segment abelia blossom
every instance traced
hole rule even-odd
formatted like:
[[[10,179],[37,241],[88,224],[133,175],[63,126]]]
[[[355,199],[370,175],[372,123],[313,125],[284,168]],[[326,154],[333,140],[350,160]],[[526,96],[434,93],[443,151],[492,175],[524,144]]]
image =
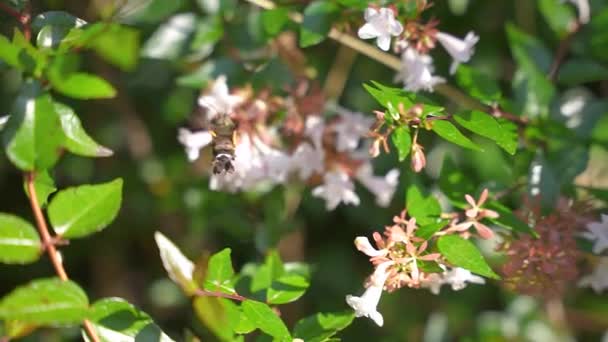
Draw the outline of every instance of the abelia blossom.
[[[208,131],[192,131],[183,127],[178,130],[178,140],[184,147],[189,161],[193,162],[198,159],[200,154],[200,150],[211,143],[212,139],[212,134]]]
[[[395,81],[400,81],[404,83],[404,88],[409,91],[416,92],[423,90],[431,92],[436,85],[445,82],[445,79],[441,77],[433,75],[434,69],[432,58],[428,55],[420,53],[410,46],[403,51],[401,58],[401,69],[395,78]]]
[[[382,315],[376,310],[383,291],[384,285],[389,275],[387,270],[394,262],[389,261],[377,266],[371,278],[371,283],[360,297],[351,295],[346,296],[346,303],[355,310],[355,317],[367,317],[373,320],[378,326],[382,326],[384,321]]]
[[[592,273],[581,278],[578,283],[578,287],[591,287],[595,292],[599,294],[608,288],[608,257],[602,257],[599,261]]]
[[[450,74],[454,74],[459,64],[468,62],[473,54],[475,44],[479,41],[479,37],[475,33],[471,31],[466,36],[464,39],[460,39],[447,33],[439,32],[435,35],[437,39],[451,56],[453,61],[450,67]]]
[[[594,243],[593,248],[593,253],[598,254],[603,252],[608,249],[608,215],[602,214],[601,217],[601,221],[589,223],[586,228],[588,228],[586,232],[582,233],[582,236],[588,239]]]
[[[306,180],[316,173],[321,173],[324,168],[324,161],[325,155],[324,150],[314,147],[306,142],[299,145],[293,153],[291,157],[291,164],[290,166],[292,171],[297,172],[301,180]]]
[[[467,283],[485,284],[485,279],[479,276],[473,274],[468,270],[458,267],[456,267],[444,273],[443,280],[445,284],[451,285],[452,290],[456,291],[464,289],[467,285]]]
[[[326,200],[326,206],[327,210],[333,210],[341,203],[359,205],[360,199],[354,191],[354,185],[347,174],[342,171],[329,171],[324,176],[324,184],[316,187],[312,191],[312,196],[323,198]]]
[[[209,93],[201,96],[198,100],[198,104],[208,110],[208,119],[212,119],[212,117],[220,113],[223,114],[231,114],[236,106],[242,102],[243,98],[237,95],[230,95],[225,75],[221,75],[215,80]]]
[[[339,151],[354,151],[359,145],[360,140],[368,133],[373,123],[373,119],[361,113],[355,113],[339,108],[338,110],[340,117],[340,121],[335,124],[334,129],[337,135],[336,148]]]
[[[357,169],[356,179],[372,193],[376,196],[376,203],[382,207],[387,207],[392,199],[398,185],[398,181],[400,173],[398,169],[392,169],[383,177],[374,176],[371,163],[367,163]]]
[[[365,10],[364,17],[366,22],[358,31],[358,36],[362,39],[370,39],[377,38],[376,43],[379,48],[385,51],[389,50],[392,36],[399,36],[403,31],[403,25],[395,19],[395,13],[390,8],[383,8],[377,9],[369,7]]]

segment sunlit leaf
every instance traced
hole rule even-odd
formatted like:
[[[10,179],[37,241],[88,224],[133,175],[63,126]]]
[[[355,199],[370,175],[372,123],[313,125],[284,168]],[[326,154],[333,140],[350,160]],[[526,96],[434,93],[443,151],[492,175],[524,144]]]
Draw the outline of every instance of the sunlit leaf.
[[[0,262],[11,264],[24,264],[36,261],[40,256],[42,252],[40,239],[37,231],[30,223],[19,217],[11,214],[0,213]]]
[[[442,255],[453,265],[464,268],[474,273],[491,278],[500,279],[500,278],[489,266],[475,245],[471,242],[457,235],[445,235],[440,237],[437,243],[437,246]]]
[[[160,255],[163,265],[169,276],[173,281],[179,285],[186,294],[191,294],[197,287],[193,279],[194,265],[173,243],[160,232],[155,232],[154,237],[160,252]]]

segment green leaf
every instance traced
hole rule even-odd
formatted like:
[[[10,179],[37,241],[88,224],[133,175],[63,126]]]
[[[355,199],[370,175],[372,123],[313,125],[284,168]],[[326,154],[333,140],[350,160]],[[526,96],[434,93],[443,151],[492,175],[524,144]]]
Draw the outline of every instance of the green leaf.
[[[60,120],[55,112],[52,100],[49,94],[43,91],[39,83],[35,81],[28,81],[22,87],[18,96],[13,105],[10,117],[6,127],[3,131],[4,144],[8,157],[15,166],[24,171],[44,170],[54,165],[59,157],[61,145],[64,139],[60,124]]]
[[[45,67],[47,66],[48,58],[47,54],[39,50],[32,45],[29,39],[26,39],[23,33],[15,27],[12,44],[20,49],[18,57],[19,61],[20,69],[28,72],[32,74],[37,78],[40,78]]]
[[[116,95],[116,91],[110,83],[95,75],[78,72],[67,74],[67,75],[60,72],[51,70],[49,73],[49,80],[54,90],[64,95],[78,99],[96,99],[111,98]]]
[[[339,8],[335,3],[328,1],[314,1],[308,5],[304,11],[304,16],[300,31],[300,37],[299,41],[301,47],[307,47],[315,45],[323,41],[330,30],[335,19]]]
[[[269,10],[262,12],[262,22],[265,30],[270,36],[274,36],[281,32],[283,28],[289,20],[289,10],[286,8],[277,8]]]
[[[260,302],[250,300],[246,300],[241,305],[243,312],[247,317],[250,322],[262,331],[280,341],[290,341],[291,337],[287,328],[283,322],[269,306]]]
[[[24,264],[36,261],[42,253],[40,239],[36,229],[30,223],[19,217],[10,214],[0,213],[0,262],[11,264]]]
[[[410,152],[412,143],[412,139],[408,128],[404,126],[399,126],[392,134],[392,140],[397,149],[399,156],[399,161],[402,161],[406,159]]]
[[[117,215],[120,208],[122,197],[122,186],[123,182],[120,178],[110,182],[94,185],[85,185],[68,188],[59,192],[52,200],[48,208],[48,213],[50,221],[56,233],[67,239],[84,237],[101,230],[111,223]]]
[[[446,140],[453,143],[472,150],[479,151],[483,151],[483,150],[460,132],[451,122],[444,120],[437,120],[433,122],[432,130],[441,137]]]
[[[201,322],[222,341],[235,341],[234,332],[238,329],[249,330],[246,322],[241,323],[243,320],[241,311],[237,305],[228,299],[206,296],[200,296],[195,298],[193,304],[196,315]],[[254,326],[252,330],[256,328]]]
[[[416,218],[417,223],[420,225],[425,225],[434,223],[442,211],[439,202],[431,195],[427,197],[424,196],[419,188],[415,185],[411,185],[407,190],[406,199],[406,206],[409,215]]]
[[[21,49],[8,40],[5,36],[0,35],[0,60],[4,61],[5,63],[9,65],[23,70],[22,66],[19,59],[19,56]]]
[[[194,31],[196,23],[196,16],[192,13],[185,13],[173,16],[158,28],[144,44],[142,48],[141,55],[146,58],[166,60],[174,60],[181,56],[185,50],[188,39]]]
[[[511,127],[504,127],[495,119],[491,116],[483,112],[474,110],[470,111],[464,112],[454,116],[454,119],[457,123],[470,131],[494,141],[509,154],[515,154],[519,137],[511,131]]]
[[[558,78],[559,83],[569,86],[573,86],[585,83],[601,81],[608,79],[608,67],[605,66],[591,59],[581,58],[577,58],[575,59],[571,59],[565,62],[559,69]]]
[[[207,272],[204,284],[204,289],[211,291],[216,291],[233,294],[235,293],[234,286],[234,272],[231,259],[231,248],[226,248],[210,257]]]
[[[262,290],[269,288],[274,280],[277,279],[284,274],[284,266],[277,251],[273,249],[268,252],[265,258],[264,264],[259,267],[253,276],[251,284],[250,289],[253,293]]]
[[[42,30],[46,26],[52,26],[70,28],[75,27],[79,27],[83,26],[87,24],[87,22],[70,14],[70,13],[63,11],[48,11],[39,14],[32,20],[31,25],[31,29],[35,32]]]
[[[70,107],[61,103],[55,102],[55,111],[59,116],[64,134],[66,138],[64,144],[65,148],[72,153],[83,156],[92,157],[107,157],[113,155],[113,152],[109,149],[100,145],[91,138],[86,132],[82,126],[78,117]]]
[[[41,207],[45,207],[49,196],[57,190],[55,183],[47,171],[40,171],[35,174],[34,181],[34,186],[36,190],[36,196],[38,203]],[[24,190],[29,199],[30,196],[29,189],[25,180],[24,182]]]
[[[488,104],[499,100],[502,96],[499,85],[498,85],[497,81],[491,78],[485,73],[475,68],[465,65],[459,65],[456,76],[457,78],[457,83],[468,92],[468,94]]]
[[[377,82],[372,81],[372,85],[364,84],[362,85],[371,96],[381,105],[385,108],[390,109],[396,110],[399,104],[404,104],[402,105],[406,108],[412,107],[413,103],[412,99],[400,88],[393,88],[384,86]]]
[[[160,252],[160,255],[163,265],[169,276],[176,284],[178,284],[187,295],[191,295],[198,287],[193,279],[194,265],[177,247],[177,246],[160,232],[155,232],[154,237]]]
[[[571,30],[571,26],[575,21],[576,19],[573,7],[569,6],[565,2],[558,0],[539,0],[537,3],[540,11],[546,21],[559,38],[564,38]]]
[[[103,29],[96,33],[84,44],[84,47],[93,49],[97,54],[106,61],[125,71],[130,71],[134,70],[139,59],[140,41],[140,34],[139,30],[116,23],[98,23],[97,25],[103,25]]]
[[[437,243],[438,248],[442,255],[453,265],[464,268],[474,273],[491,278],[500,279],[500,278],[489,266],[475,245],[471,242],[457,235],[445,235],[440,237]]]
[[[486,203],[484,207],[496,211],[500,215],[497,219],[487,218],[492,223],[515,232],[529,234],[535,237],[538,237],[538,233],[534,229],[514,215],[511,209],[502,205],[498,201],[493,201]]]
[[[320,313],[304,318],[297,322],[294,331],[294,337],[299,338],[307,342],[321,342],[326,341],[337,333],[350,325],[354,319],[354,315],[352,311],[346,311],[348,312],[326,313]]]
[[[19,287],[11,292],[0,300],[0,319],[9,320],[16,320],[29,323],[35,323],[39,325],[54,325],[58,324],[67,325],[79,324],[86,318],[88,311],[88,299],[84,291],[75,283],[71,281],[63,281],[57,278],[47,278],[35,280],[24,286]]]
[[[308,279],[298,274],[285,274],[272,282],[271,286],[267,291],[267,302],[270,304],[283,304],[295,301],[303,295],[308,288],[310,284]]]
[[[441,221],[428,224],[420,226],[415,232],[416,236],[426,240],[430,239],[435,233],[439,231],[443,228],[447,226],[449,222],[445,220],[441,220]]]
[[[148,314],[138,309],[123,299],[119,298],[105,298],[96,302],[91,306],[89,318],[102,342],[133,341],[169,342],[174,341],[159,328]],[[83,333],[83,336],[87,342],[89,337]]]

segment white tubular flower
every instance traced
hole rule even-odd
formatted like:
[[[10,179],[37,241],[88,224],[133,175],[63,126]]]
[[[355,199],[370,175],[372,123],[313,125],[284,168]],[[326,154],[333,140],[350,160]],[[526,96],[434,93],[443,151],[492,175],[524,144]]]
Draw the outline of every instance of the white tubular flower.
[[[485,284],[485,279],[479,276],[473,274],[469,271],[463,268],[456,267],[444,273],[444,283],[450,284],[453,290],[456,291],[464,289],[467,285],[467,283]]]
[[[414,48],[408,47],[403,52],[401,57],[402,63],[402,68],[396,76],[394,81],[400,81],[404,83],[404,88],[409,91],[416,92],[423,90],[432,92],[435,85],[445,82],[445,79],[441,77],[433,75],[434,69],[432,58],[428,55],[418,53]]]
[[[243,100],[240,96],[234,95],[230,95],[225,75],[221,75],[214,82],[209,94],[203,95],[198,99],[198,104],[209,111],[208,116],[210,119],[219,113],[226,114],[232,114],[234,107],[241,103]]]
[[[329,171],[324,176],[324,184],[313,189],[312,194],[313,196],[323,198],[326,200],[326,206],[327,210],[334,210],[341,202],[348,204],[359,205],[360,200],[354,191],[354,185],[347,174],[341,171]]]
[[[361,113],[350,112],[350,111],[343,109],[338,109],[341,120],[336,124],[334,129],[337,135],[336,149],[341,152],[354,150],[359,146],[359,142],[369,131],[373,123],[373,119]]]
[[[301,180],[306,180],[315,173],[322,173],[324,166],[324,151],[321,149],[315,148],[306,142],[299,145],[291,156],[291,170],[298,173]]]
[[[451,35],[441,32],[437,33],[436,37],[453,59],[450,69],[450,74],[454,74],[459,64],[468,62],[474,52],[474,46],[479,41],[479,37],[475,33],[471,31],[466,36],[464,39],[460,39]]]
[[[387,261],[377,266],[376,270],[372,276],[372,283],[360,297],[349,295],[346,296],[346,303],[355,310],[355,317],[367,317],[371,319],[379,326],[383,326],[383,316],[376,310],[383,291],[384,284],[388,277],[387,268],[395,262]]]
[[[387,207],[392,199],[398,184],[398,180],[400,173],[398,169],[393,169],[387,173],[385,177],[378,177],[373,175],[372,165],[370,163],[366,163],[357,170],[356,177],[358,181],[362,184],[372,193],[376,196],[376,203],[382,207]]]
[[[576,6],[578,13],[578,19],[581,24],[587,24],[590,20],[590,5],[588,0],[567,0],[572,3]]]
[[[311,139],[315,148],[320,150],[322,147],[322,139],[325,127],[324,123],[321,117],[316,115],[312,116],[308,116],[305,122],[305,135]]]
[[[602,257],[597,265],[594,270],[592,274],[582,277],[578,283],[578,287],[591,287],[598,295],[608,288],[608,257]]]
[[[582,236],[594,242],[593,253],[599,254],[608,249],[608,215],[602,214],[601,217],[601,221],[589,223],[587,226],[587,231],[581,234]]]
[[[200,150],[212,142],[212,134],[208,131],[200,131],[194,132],[189,130],[185,128],[180,128],[178,132],[178,140],[184,147],[189,161],[193,162],[198,159],[200,154]]]
[[[290,157],[281,151],[269,146],[257,137],[254,137],[253,141],[255,146],[259,152],[262,160],[263,169],[261,170],[265,173],[265,177],[275,183],[281,183],[285,181],[290,167]]]
[[[362,39],[370,39],[377,38],[376,43],[379,48],[385,51],[389,50],[392,36],[399,36],[403,31],[403,25],[395,19],[395,14],[390,8],[380,8],[379,10],[372,8],[367,8],[364,14],[364,18],[366,22],[358,31],[358,36]]]
[[[368,238],[363,236],[359,236],[358,238],[357,236],[354,242],[357,249],[358,250],[367,255],[371,257],[382,256],[386,255],[389,251],[386,249],[381,249],[379,250],[374,248],[371,244]]]

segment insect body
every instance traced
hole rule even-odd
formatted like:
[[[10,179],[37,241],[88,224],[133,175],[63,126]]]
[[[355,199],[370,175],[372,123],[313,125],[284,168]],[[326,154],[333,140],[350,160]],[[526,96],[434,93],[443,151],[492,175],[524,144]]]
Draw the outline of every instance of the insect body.
[[[213,137],[212,144],[212,150],[214,159],[212,165],[214,174],[231,173],[235,170],[233,163],[235,159],[235,147],[236,125],[229,114],[225,114],[217,114],[211,121],[211,133]]]

